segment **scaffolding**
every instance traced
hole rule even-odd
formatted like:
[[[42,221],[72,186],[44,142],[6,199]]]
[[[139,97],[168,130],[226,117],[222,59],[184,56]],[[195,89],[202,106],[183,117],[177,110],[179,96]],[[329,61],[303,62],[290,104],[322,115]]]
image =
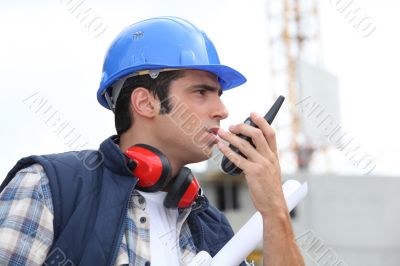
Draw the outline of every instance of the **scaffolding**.
[[[316,63],[321,59],[320,54],[320,34],[318,4],[316,0],[289,0],[275,1],[269,0],[267,4],[269,42],[271,58],[271,86],[275,98],[281,94],[287,96],[288,109],[280,111],[280,119],[276,122],[275,126],[282,136],[286,137],[286,146],[280,146],[280,156],[289,156],[297,167],[297,170],[307,170],[313,154],[318,148],[309,143],[308,138],[301,129],[299,114],[296,109],[296,105],[300,99],[299,97],[298,78],[298,63],[302,60],[307,60],[307,62]]]

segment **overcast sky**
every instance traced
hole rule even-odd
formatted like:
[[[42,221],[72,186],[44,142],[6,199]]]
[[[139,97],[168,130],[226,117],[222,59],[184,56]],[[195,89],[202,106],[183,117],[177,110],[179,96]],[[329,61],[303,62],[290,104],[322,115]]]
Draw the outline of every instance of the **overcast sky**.
[[[266,14],[266,2],[261,0],[243,1],[215,1],[210,0],[194,1],[96,1],[92,0],[80,1],[72,0],[12,1],[8,0],[0,2],[0,78],[3,95],[0,99],[1,131],[0,181],[19,158],[32,154],[40,154],[66,151],[70,149],[65,140],[53,132],[56,124],[61,122],[79,138],[79,142],[87,148],[97,148],[101,141],[114,133],[112,113],[98,104],[95,96],[100,79],[102,62],[107,48],[113,38],[121,29],[141,19],[162,15],[171,15],[186,18],[205,30],[216,46],[222,62],[239,70],[248,78],[248,83],[222,95],[231,115],[222,125],[226,128],[229,124],[241,122],[252,110],[263,113],[272,102],[272,92],[270,88],[270,56],[268,48],[268,28]],[[400,59],[400,40],[398,33],[400,2],[393,0],[374,0],[353,2],[364,14],[369,15],[377,29],[367,38],[353,27],[343,14],[336,10],[335,1],[323,0],[321,10],[321,27],[322,35],[321,66],[338,77],[340,97],[340,123],[376,162],[376,167],[372,174],[400,175],[398,160],[400,153],[398,117],[400,113],[398,67]],[[98,30],[88,30],[68,7],[71,1],[79,3],[82,8],[91,8],[102,18],[97,20]],[[349,173],[360,174],[343,154],[332,148],[329,159],[329,170],[336,173],[345,174]],[[42,110],[35,112],[33,99],[46,101],[48,112],[45,116]],[[283,161],[283,172],[289,172],[294,168]]]

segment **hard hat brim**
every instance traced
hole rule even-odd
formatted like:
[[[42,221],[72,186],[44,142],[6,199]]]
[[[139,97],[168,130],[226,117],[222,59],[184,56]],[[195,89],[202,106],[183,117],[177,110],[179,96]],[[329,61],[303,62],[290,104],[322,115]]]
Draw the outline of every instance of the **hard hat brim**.
[[[190,69],[206,71],[213,73],[217,76],[222,90],[225,91],[239,86],[243,84],[247,81],[245,77],[238,71],[230,67],[223,65],[218,64],[214,65],[201,65],[175,66],[167,65],[169,66],[161,65],[142,65],[130,68],[125,69],[108,78],[106,83],[100,85],[100,88],[98,89],[97,96],[98,101],[104,108],[110,109],[104,95],[106,89],[113,85],[113,83],[126,76],[135,72],[143,70],[162,69],[168,69],[173,68],[185,70],[186,69]]]

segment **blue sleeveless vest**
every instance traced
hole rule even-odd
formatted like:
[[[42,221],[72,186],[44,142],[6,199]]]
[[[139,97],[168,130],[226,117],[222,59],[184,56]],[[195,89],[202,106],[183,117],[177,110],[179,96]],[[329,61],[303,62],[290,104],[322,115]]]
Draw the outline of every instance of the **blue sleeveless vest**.
[[[117,137],[113,136],[104,141],[100,146],[99,150],[88,150],[38,156],[31,156],[21,159],[10,171],[0,187],[0,193],[18,171],[35,163],[42,165],[49,179],[54,211],[54,241],[44,265],[100,265],[114,266],[122,238],[125,229],[124,225],[129,199],[138,179],[133,175],[126,165],[124,156],[113,140]],[[200,197],[191,213],[187,219],[197,251],[205,250],[213,257],[234,234],[225,216],[218,210],[209,204],[205,197]]]

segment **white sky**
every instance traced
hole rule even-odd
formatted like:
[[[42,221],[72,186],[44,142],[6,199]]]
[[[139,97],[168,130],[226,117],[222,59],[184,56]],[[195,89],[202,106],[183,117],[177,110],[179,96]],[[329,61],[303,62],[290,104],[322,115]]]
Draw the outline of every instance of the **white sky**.
[[[162,15],[171,15],[186,18],[205,30],[217,47],[222,62],[239,70],[248,78],[248,84],[226,93],[223,97],[231,115],[222,125],[240,122],[253,110],[263,113],[272,102],[270,79],[266,8],[266,2],[261,0],[243,1],[182,0],[164,1],[103,1],[85,0],[82,5],[94,9],[102,18],[108,30],[95,39],[72,14],[66,10],[66,0],[52,1],[7,1],[0,2],[0,78],[3,95],[0,99],[1,130],[0,181],[19,158],[32,154],[40,154],[67,151],[68,147],[54,134],[42,115],[35,114],[23,100],[36,93],[45,98],[60,118],[82,135],[81,139],[91,143],[86,147],[97,148],[102,140],[114,133],[112,114],[98,104],[95,96],[100,79],[103,57],[110,42],[122,28],[141,19]],[[400,154],[400,145],[396,138],[400,133],[396,118],[400,111],[398,100],[400,86],[397,72],[400,59],[400,40],[398,33],[400,2],[393,0],[380,0],[358,1],[357,5],[372,18],[378,29],[370,36],[364,39],[334,7],[329,0],[324,0],[321,8],[323,66],[339,78],[342,121],[344,128],[376,159],[377,167],[373,174],[400,175],[397,159]],[[357,173],[352,165],[338,152],[333,151],[330,164],[335,173]],[[283,172],[290,172],[290,166],[282,164]]]

